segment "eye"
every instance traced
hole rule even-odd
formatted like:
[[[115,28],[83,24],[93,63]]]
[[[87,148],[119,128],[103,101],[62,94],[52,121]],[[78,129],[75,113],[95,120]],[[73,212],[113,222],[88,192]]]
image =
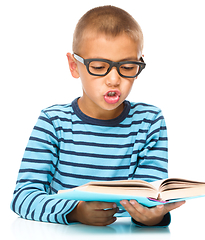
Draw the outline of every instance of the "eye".
[[[98,74],[102,74],[102,75],[106,73],[109,67],[109,64],[105,62],[99,61],[92,61],[89,65],[89,70],[91,73]]]
[[[121,65],[119,71],[120,69],[120,73],[125,76],[129,76],[131,77],[136,75],[139,71],[139,66],[137,64],[130,62],[132,63],[126,63]]]
[[[101,70],[105,68],[104,66],[89,66],[95,70]]]
[[[121,65],[121,67],[120,67],[122,71],[131,71],[136,68],[136,66],[132,64],[124,64],[126,65]]]
[[[132,70],[134,69],[134,67],[128,66],[122,66],[120,67],[124,70],[129,70],[127,71]]]

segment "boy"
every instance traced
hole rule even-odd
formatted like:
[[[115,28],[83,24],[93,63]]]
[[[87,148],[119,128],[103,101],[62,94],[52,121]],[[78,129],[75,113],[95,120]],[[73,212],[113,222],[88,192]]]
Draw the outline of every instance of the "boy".
[[[160,110],[152,105],[131,103],[125,100],[139,74],[145,66],[142,58],[143,38],[142,32],[137,22],[124,10],[111,6],[105,6],[90,10],[81,18],[76,27],[73,40],[73,50],[74,54],[68,53],[67,56],[70,70],[73,77],[82,79],[83,96],[76,99],[70,104],[53,106],[43,110],[31,135],[21,164],[16,187],[11,205],[12,210],[24,218],[33,220],[67,224],[71,222],[80,222],[85,224],[103,226],[113,223],[117,216],[131,216],[134,223],[143,226],[167,226],[170,222],[170,211],[182,205],[184,202],[149,208],[144,207],[134,200],[128,201],[122,199],[121,203],[127,211],[119,210],[115,203],[72,201],[55,199],[51,198],[58,190],[76,187],[91,181],[108,180],[141,179],[147,181],[152,181],[167,178],[167,135],[165,122]]]

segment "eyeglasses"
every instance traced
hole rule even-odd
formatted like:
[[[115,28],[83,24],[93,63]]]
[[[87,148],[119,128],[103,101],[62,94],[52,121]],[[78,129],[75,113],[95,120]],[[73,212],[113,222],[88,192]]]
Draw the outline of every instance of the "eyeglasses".
[[[115,62],[104,59],[95,58],[91,59],[85,59],[76,54],[74,54],[74,58],[85,65],[87,69],[88,73],[94,76],[104,76],[108,74],[111,71],[112,67],[116,67],[119,75],[122,77],[129,78],[134,78],[138,76],[145,67],[146,65],[142,57],[140,59],[141,62],[135,61],[129,61]]]

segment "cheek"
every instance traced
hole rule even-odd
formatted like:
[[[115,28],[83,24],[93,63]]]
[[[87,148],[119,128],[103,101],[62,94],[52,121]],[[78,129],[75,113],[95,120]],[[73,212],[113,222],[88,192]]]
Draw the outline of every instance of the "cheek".
[[[122,90],[123,88],[126,93],[127,94],[129,94],[131,90],[134,83],[134,80],[127,80],[124,84],[124,86],[122,86]]]
[[[86,68],[80,68],[82,67],[78,68],[79,70],[78,69],[79,72],[81,83],[83,87],[84,88],[86,88],[89,84],[89,80],[90,82],[89,77],[89,72],[88,74]]]
[[[77,67],[78,65],[78,70],[81,80],[82,80],[87,77],[88,72],[87,71],[86,67],[83,65],[79,65],[78,63]]]
[[[87,92],[94,91],[98,92],[102,89],[103,79],[100,78],[95,76],[90,75],[87,71],[87,69],[79,69],[81,82],[84,89],[86,89]]]
[[[102,85],[101,80],[96,78],[97,77],[92,76],[89,74],[83,74],[85,75],[81,75],[81,80],[82,86],[84,91],[90,95],[90,94],[95,95],[99,95],[102,90]]]

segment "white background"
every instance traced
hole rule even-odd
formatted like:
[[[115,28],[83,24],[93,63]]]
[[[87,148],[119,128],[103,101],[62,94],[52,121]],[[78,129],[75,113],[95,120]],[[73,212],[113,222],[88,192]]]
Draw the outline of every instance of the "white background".
[[[168,1],[160,0],[146,0],[124,1],[106,0],[100,1],[38,0],[32,1],[24,0],[1,0],[0,5],[0,79],[1,85],[0,89],[1,107],[0,123],[1,129],[1,197],[1,218],[5,222],[15,220],[17,216],[9,210],[9,206],[14,188],[22,156],[32,129],[37,120],[41,109],[56,104],[70,103],[73,99],[81,95],[81,87],[80,80],[73,79],[70,75],[65,53],[72,51],[72,35],[76,24],[80,17],[88,10],[96,6],[110,4],[123,8],[131,14],[141,26],[144,34],[144,59],[147,65],[145,69],[136,81],[128,100],[136,102],[143,102],[155,105],[162,109],[167,124],[169,141],[169,176],[186,178],[205,181],[204,166],[204,139],[205,135],[204,122],[205,118],[204,107],[205,99],[204,94],[205,72],[204,67],[205,45],[205,35],[204,26],[205,22],[204,7],[204,1],[197,0],[193,1],[177,0]]]

